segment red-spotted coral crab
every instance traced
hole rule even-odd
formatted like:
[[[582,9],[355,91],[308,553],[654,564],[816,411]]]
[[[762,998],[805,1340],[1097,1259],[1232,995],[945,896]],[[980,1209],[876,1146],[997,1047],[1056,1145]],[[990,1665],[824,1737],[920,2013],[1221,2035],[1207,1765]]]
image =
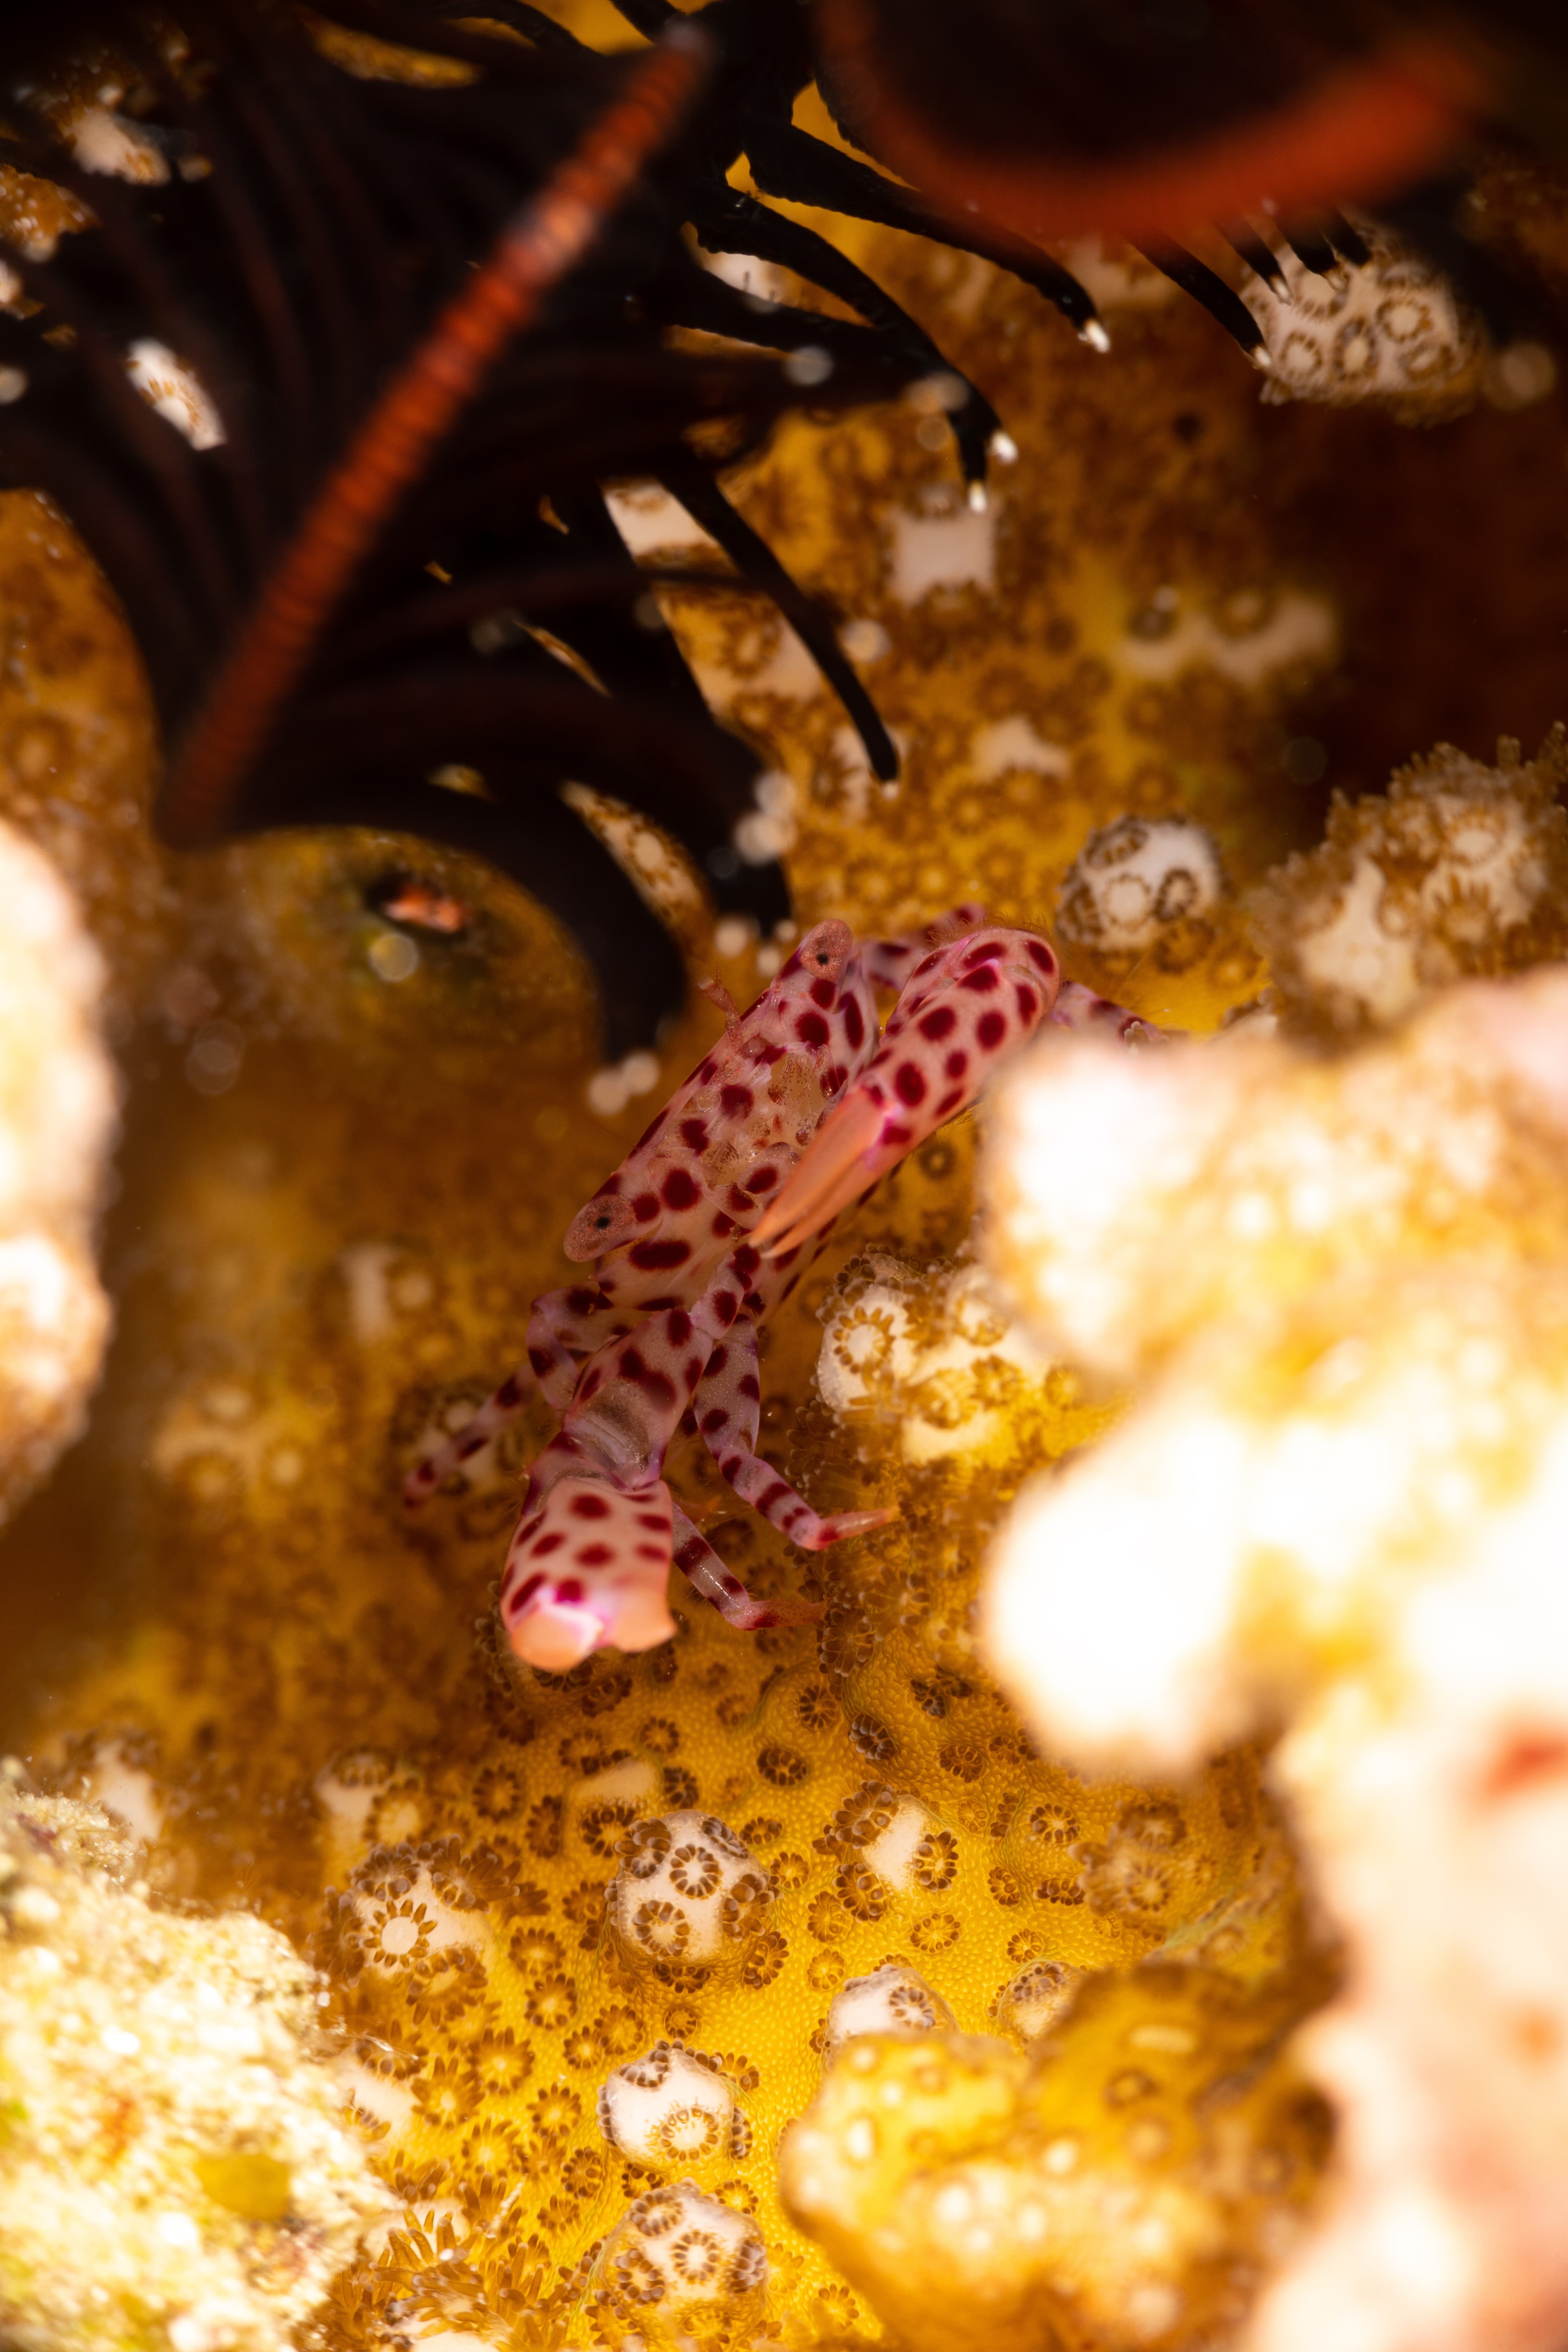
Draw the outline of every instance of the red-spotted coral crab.
[[[1068,1025],[1142,1025],[1071,982],[1064,987],[1054,950],[1024,930],[984,927],[981,909],[963,907],[916,939],[858,943],[842,920],[818,923],[743,1016],[710,983],[726,1015],[726,1032],[567,1230],[565,1255],[595,1265],[595,1279],[541,1296],[529,1320],[527,1360],[459,1432],[411,1472],[404,1498],[416,1508],[521,1411],[532,1382],[562,1418],[559,1431],[534,1463],[500,1586],[500,1613],[514,1653],[531,1665],[561,1672],[601,1646],[642,1651],[674,1633],[665,1591],[672,1560],[731,1623],[745,1631],[820,1615],[814,1603],[754,1601],[676,1503],[661,1474],[668,1447],[683,1423],[700,1431],[730,1486],[796,1544],[811,1551],[885,1523],[891,1510],[819,1515],[755,1449],[759,1424],[758,1327],[795,1286],[838,1215],[902,1157],[974,1100],[997,1061],[1048,1019]],[[879,1038],[877,989],[901,992]]]

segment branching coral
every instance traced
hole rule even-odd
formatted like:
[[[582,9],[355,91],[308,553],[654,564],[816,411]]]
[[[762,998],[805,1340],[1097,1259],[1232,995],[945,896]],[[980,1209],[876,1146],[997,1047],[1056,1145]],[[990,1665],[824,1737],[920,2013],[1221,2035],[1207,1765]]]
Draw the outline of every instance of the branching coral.
[[[110,1311],[91,1258],[92,1224],[103,1191],[106,1152],[116,1118],[116,1086],[97,1028],[104,970],[69,895],[46,858],[8,825],[0,827],[0,1516],[9,1511],[80,1431],[107,1337]]]
[[[125,2352],[156,2336],[180,2352],[283,2352],[364,2228],[390,2211],[361,2145],[340,2121],[341,2097],[318,2031],[318,1980],[277,1931],[246,1914],[185,1919],[151,1906],[133,1841],[95,1806],[22,1793],[10,1777],[0,1787],[0,2325],[23,2352]]]
[[[1484,2346],[1549,2352],[1568,2315],[1568,2272],[1552,2222],[1563,2189],[1564,1927],[1551,1850],[1561,1837],[1568,1728],[1559,1574],[1568,1453],[1568,1186],[1563,1179],[1568,981],[1559,969],[1449,992],[1393,1038],[1327,1062],[1279,1041],[1170,1050],[1151,1069],[1145,1099],[1116,1096],[1104,1058],[1079,1044],[1017,1079],[997,1153],[998,1251],[1051,1333],[1107,1365],[1160,1374],[1146,1400],[1094,1457],[1026,1499],[999,1549],[987,1648],[1039,1731],[1102,1763],[1177,1771],[1248,1727],[1288,1726],[1276,1762],[1350,1958],[1347,1993],[1307,2035],[1306,2057],[1341,2107],[1343,2148],[1331,2216],[1262,2307],[1256,2341],[1279,2352],[1329,2341],[1374,2352]],[[1062,1177],[1092,1153],[1122,1170],[1087,1225],[1073,1215]]]

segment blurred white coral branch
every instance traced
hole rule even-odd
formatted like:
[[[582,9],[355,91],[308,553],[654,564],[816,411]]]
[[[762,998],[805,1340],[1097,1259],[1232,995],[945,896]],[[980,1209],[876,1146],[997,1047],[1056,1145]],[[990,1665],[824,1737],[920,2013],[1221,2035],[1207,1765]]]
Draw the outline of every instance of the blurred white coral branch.
[[[5,1517],[79,1433],[107,1338],[110,1315],[92,1262],[91,1240],[116,1115],[116,1077],[97,1030],[104,970],[66,887],[44,855],[8,825],[0,824],[0,1517]]]
[[[1148,1386],[1131,1416],[1098,1449],[1026,1492],[994,1558],[985,1633],[991,1662],[1040,1738],[1091,1764],[1180,1772],[1245,1731],[1282,1727],[1274,1766],[1349,1961],[1344,1992],[1304,2036],[1304,2055],[1341,2115],[1337,2184],[1325,2221],[1261,2302],[1250,2342],[1271,2352],[1557,2352],[1568,2333],[1568,970],[1453,988],[1393,1035],[1330,1059],[1286,1040],[1250,1036],[1175,1046],[1132,1065],[1093,1040],[1053,1036],[1034,1049],[998,1100],[990,1177],[992,1257],[1042,1346]]]

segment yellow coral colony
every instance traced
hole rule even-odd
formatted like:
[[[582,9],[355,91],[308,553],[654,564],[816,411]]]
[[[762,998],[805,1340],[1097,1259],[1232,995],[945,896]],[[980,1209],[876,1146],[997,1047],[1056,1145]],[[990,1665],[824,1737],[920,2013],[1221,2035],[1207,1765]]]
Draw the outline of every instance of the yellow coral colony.
[[[16,1523],[7,1568],[20,1585],[61,1592],[74,1640],[50,1651],[25,1728],[34,1766],[70,1796],[96,1793],[147,1841],[143,1892],[88,1874],[105,1969],[61,2013],[36,2133],[115,2076],[99,2054],[114,1954],[164,1936],[171,1980],[237,1989],[279,2017],[276,2105],[227,2140],[231,2105],[126,2126],[134,2156],[180,2189],[106,2187],[163,2267],[72,2335],[43,2275],[21,2281],[0,2215],[6,2326],[31,2351],[57,2342],[173,2352],[272,2341],[314,2302],[307,2342],[481,2347],[901,2341],[929,2352],[1196,2352],[1226,2342],[1294,2242],[1325,2158],[1327,2117],[1289,2031],[1322,1999],[1325,1962],[1249,1736],[1283,1696],[1299,1619],[1311,1660],[1363,1643],[1378,1655],[1381,1602],[1320,1606],[1309,1561],[1241,1670],[1216,1633],[1196,1701],[1142,1676],[1163,1745],[1109,1775],[1036,1744],[1029,1718],[1047,1706],[1028,1628],[1007,1668],[1024,1712],[997,1687],[975,1632],[983,1560],[1021,1489],[1068,1454],[1100,1446],[1048,1492],[1071,1495],[1133,1443],[1122,1405],[1064,1359],[1139,1376],[1252,1305],[1222,1232],[1171,1234],[1207,1213],[1173,1172],[1247,1160],[1238,1104],[1261,1089],[1288,1138],[1352,1171],[1353,1233],[1403,1238],[1382,1351],[1340,1360],[1373,1404],[1405,1376],[1457,1229],[1518,1272],[1493,1289],[1438,1286],[1440,1328],[1480,1395],[1492,1348],[1526,1348],[1535,1403],[1457,1450],[1479,1488],[1524,1476],[1567,1364],[1551,1284],[1534,1285],[1516,1236],[1556,1250],[1555,1145],[1513,1097],[1434,1076],[1437,1027],[1338,1073],[1261,1039],[1262,1015],[1219,1046],[1070,1065],[1128,1107],[1139,1147],[1131,1175],[1102,1135],[1100,1097],[1079,1097],[1058,1212],[1071,1246],[1047,1264],[1035,1202],[1000,1192],[1007,1292],[972,1255],[974,1130],[940,1135],[848,1223],[763,1354],[763,1443],[825,1508],[898,1499],[898,1525],[811,1562],[741,1511],[693,1449],[670,1470],[682,1500],[756,1591],[816,1590],[826,1617],[751,1642],[683,1601],[678,1640],[647,1656],[516,1675],[496,1652],[489,1591],[526,1459],[548,1424],[536,1412],[414,1534],[398,1521],[399,1477],[514,1360],[531,1297],[562,1278],[559,1235],[713,1029],[705,1008],[647,1066],[589,1077],[592,1005],[566,940],[519,893],[459,859],[371,835],[288,835],[175,865],[148,846],[146,701],[118,623],[59,519],[24,497],[0,500],[0,803],[80,895],[132,1077],[124,1199],[111,1250],[121,1327],[102,1401],[68,1482]],[[999,469],[987,509],[963,502],[946,447],[940,379],[896,407],[827,427],[793,421],[737,493],[844,632],[901,742],[898,793],[884,796],[789,631],[750,599],[658,593],[717,701],[773,761],[748,843],[786,852],[801,920],[844,915],[863,933],[910,925],[956,900],[1058,928],[1073,975],[1194,1032],[1253,1004],[1268,976],[1245,896],[1297,841],[1276,789],[1288,722],[1342,636],[1333,589],[1279,549],[1288,412],[1259,418],[1256,383],[1194,312],[1103,256],[1100,290],[1118,297],[1110,362],[1014,283],[962,257],[864,231],[856,252],[942,336],[1006,415],[1016,461]],[[622,842],[672,902],[700,968],[740,998],[788,944],[729,925],[710,940],[695,894],[645,831]],[[461,940],[423,939],[414,961],[367,887],[416,853],[420,872],[463,904]],[[1276,1249],[1291,1302],[1361,1277],[1309,1216]],[[348,2143],[318,2202],[291,2135],[343,2126],[397,2202],[389,2229]],[[638,549],[713,559],[658,494],[617,493]],[[1493,896],[1489,919],[1511,944],[1450,925],[1454,971],[1505,969],[1516,957],[1514,899]],[[1290,1325],[1258,1340],[1257,1360],[1293,1395],[1314,1343]],[[321,1969],[331,2115],[300,2032]],[[1520,818],[1554,877],[1540,794]],[[1277,1179],[1237,1175],[1215,1217]],[[1130,1656],[1146,1655],[1151,1624],[1124,1622]]]

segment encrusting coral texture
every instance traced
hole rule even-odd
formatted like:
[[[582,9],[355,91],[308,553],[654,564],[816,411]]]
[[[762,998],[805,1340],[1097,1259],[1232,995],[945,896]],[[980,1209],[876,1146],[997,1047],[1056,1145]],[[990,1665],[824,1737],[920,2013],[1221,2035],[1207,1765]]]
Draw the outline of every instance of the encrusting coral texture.
[[[276,1930],[245,1914],[184,1919],[151,1904],[135,1841],[98,1806],[27,1792],[11,1765],[0,1790],[0,2327],[20,2352],[128,2352],[153,2340],[179,2352],[282,2352],[364,2230],[395,2211],[341,2112],[342,2097],[319,2027],[319,1980]]]
[[[66,866],[105,958],[132,1094],[111,1246],[120,1337],[82,1455],[7,1530],[7,1575],[55,1606],[50,1647],[16,1648],[18,1742],[60,1799],[97,1795],[147,1837],[141,1917],[205,1937],[246,1903],[320,1970],[341,2126],[364,2137],[396,2219],[344,2256],[301,2340],[323,2352],[436,2339],[456,2352],[891,2341],[1014,2352],[1206,2352],[1227,2344],[1300,2233],[1328,2152],[1327,2112],[1289,2037],[1331,1980],[1254,1731],[1292,1702],[1274,1649],[1226,1681],[1228,1730],[1190,1706],[1156,1761],[1090,1769],[1000,1687],[977,1636],[984,1559],[1038,1479],[1061,1507],[1163,1406],[1108,1385],[1184,1359],[1197,1323],[1244,1324],[1266,1274],[1290,1318],[1404,1234],[1385,1339],[1340,1371],[1369,1397],[1435,1291],[1463,1379],[1481,1383],[1499,1328],[1532,1380],[1455,1460],[1484,1486],[1548,1424],[1568,1346],[1516,1233],[1557,1254],[1556,1130],[1459,1071],[1423,1119],[1443,1007],[1331,1066],[1262,1034],[1268,962],[1248,933],[1248,891],[1320,825],[1285,762],[1309,698],[1342,677],[1346,574],[1312,534],[1376,473],[1341,482],[1337,413],[1259,406],[1255,377],[1192,305],[1119,309],[1108,361],[1000,272],[885,231],[835,230],[1004,409],[1016,452],[977,511],[954,476],[942,381],[847,420],[795,415],[728,486],[748,519],[834,612],[900,745],[902,778],[887,793],[784,621],[742,592],[660,584],[651,594],[720,707],[771,762],[747,848],[788,856],[797,931],[711,923],[693,875],[626,810],[598,813],[630,865],[669,898],[692,966],[748,1004],[815,922],[892,936],[972,900],[995,923],[1058,935],[1066,973],[1166,1029],[1232,1032],[1217,1045],[1108,1045],[1058,1034],[1036,1066],[1081,1088],[1053,1131],[1071,1280],[1029,1229],[992,1266],[976,1251],[975,1119],[966,1113],[889,1173],[761,1335],[759,1445],[819,1512],[900,1512],[833,1552],[808,1555],[734,1501],[702,1444],[678,1433],[666,1473],[679,1504],[757,1597],[823,1614],[742,1637],[675,1588],[671,1641],[550,1674],[518,1663],[496,1623],[493,1587],[524,1467],[555,1433],[536,1397],[405,1524],[403,1479],[484,1400],[541,1294],[573,1278],[561,1237],[721,1023],[700,1001],[658,1050],[595,1072],[592,992],[565,933],[500,877],[399,835],[284,834],[175,864],[146,845],[147,705],[111,607],[58,516],[32,497],[0,499],[0,565],[13,656],[0,677],[0,804]],[[1358,1176],[1344,1229],[1248,1240],[1247,1118]],[[717,555],[668,498],[630,485],[616,509],[637,552],[713,568]],[[1136,1164],[1094,1151],[1098,1086],[1129,1107]],[[1065,1651],[1112,1554],[1110,1524],[1051,1628]],[[1458,1231],[1511,1271],[1489,1291],[1444,1272]],[[1507,1201],[1471,1171],[1479,1122],[1496,1136]],[[1209,1234],[1197,1174],[1240,1224]],[[1358,607],[1357,659],[1394,623]],[[1283,1139],[1277,1190],[1308,1198]],[[1355,1901],[1324,1869],[1355,1951]],[[1289,1326],[1271,1376],[1297,1378]]]

